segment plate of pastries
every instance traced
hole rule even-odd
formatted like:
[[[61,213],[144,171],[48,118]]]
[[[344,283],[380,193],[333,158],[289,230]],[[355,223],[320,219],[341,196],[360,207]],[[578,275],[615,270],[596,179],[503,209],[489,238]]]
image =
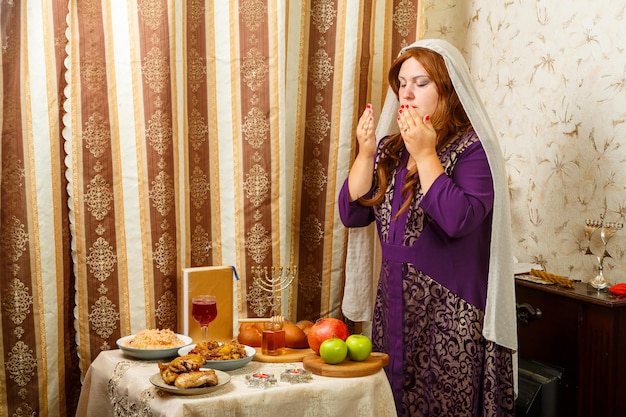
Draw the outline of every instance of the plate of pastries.
[[[150,377],[150,382],[158,388],[166,392],[179,395],[195,395],[204,394],[218,389],[230,382],[231,376],[225,372],[219,370],[207,368],[202,368],[206,361],[202,355],[194,354],[190,354],[178,357],[167,363],[158,363],[159,372]]]
[[[252,347],[245,345],[235,341],[231,342],[220,342],[213,340],[189,345],[179,349],[178,353],[180,357],[191,354],[196,354],[202,356],[205,360],[204,365],[213,369],[224,371],[228,371],[238,369],[249,363],[253,358],[257,351]]]

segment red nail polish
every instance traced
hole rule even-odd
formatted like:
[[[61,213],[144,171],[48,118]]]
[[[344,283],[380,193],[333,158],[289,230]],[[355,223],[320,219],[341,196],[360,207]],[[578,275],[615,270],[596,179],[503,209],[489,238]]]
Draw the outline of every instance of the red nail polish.
[[[426,115],[425,118],[426,121],[429,121],[430,120],[430,116],[428,115]]]
[[[371,108],[371,104],[367,104],[366,108],[367,107],[369,110]]]

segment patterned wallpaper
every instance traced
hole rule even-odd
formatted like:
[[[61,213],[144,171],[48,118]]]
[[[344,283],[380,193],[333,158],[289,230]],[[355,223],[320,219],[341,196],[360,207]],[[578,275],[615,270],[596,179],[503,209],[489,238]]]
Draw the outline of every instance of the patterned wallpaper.
[[[515,256],[522,262],[540,263],[549,271],[585,281],[592,279],[597,273],[597,256],[602,254],[599,231],[591,236],[591,254],[587,254],[588,240],[585,234],[585,219],[626,222],[626,94],[626,3],[607,0],[594,1],[536,0],[532,1],[464,0],[435,1],[427,0],[424,5],[424,38],[444,37],[462,50],[501,139],[508,170],[511,197]],[[608,242],[604,268],[605,277],[612,283],[626,282],[626,229],[616,231]]]

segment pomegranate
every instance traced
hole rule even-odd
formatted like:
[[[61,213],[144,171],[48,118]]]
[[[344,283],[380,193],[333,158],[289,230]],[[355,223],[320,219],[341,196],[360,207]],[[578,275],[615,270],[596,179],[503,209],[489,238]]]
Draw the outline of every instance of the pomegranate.
[[[350,334],[347,325],[341,320],[334,318],[320,318],[310,328],[307,335],[309,346],[316,354],[319,354],[320,345],[326,340],[332,338],[338,338],[345,341]]]

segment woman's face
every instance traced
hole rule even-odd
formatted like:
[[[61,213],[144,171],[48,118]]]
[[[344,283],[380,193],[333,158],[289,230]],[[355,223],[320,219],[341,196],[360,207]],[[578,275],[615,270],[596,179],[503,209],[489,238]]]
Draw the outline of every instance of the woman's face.
[[[426,114],[431,115],[436,111],[439,95],[438,90],[435,83],[431,79],[420,63],[412,57],[403,62],[398,75],[399,85],[398,94],[400,105],[408,105],[418,110],[423,118]]]

